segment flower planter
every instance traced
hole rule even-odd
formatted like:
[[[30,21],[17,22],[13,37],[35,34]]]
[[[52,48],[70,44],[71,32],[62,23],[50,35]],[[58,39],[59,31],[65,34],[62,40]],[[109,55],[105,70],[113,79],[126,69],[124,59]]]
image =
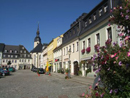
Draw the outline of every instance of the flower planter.
[[[83,55],[85,53],[85,49],[82,49],[81,52]]]
[[[88,53],[91,51],[91,47],[88,47],[86,50],[87,54]]]

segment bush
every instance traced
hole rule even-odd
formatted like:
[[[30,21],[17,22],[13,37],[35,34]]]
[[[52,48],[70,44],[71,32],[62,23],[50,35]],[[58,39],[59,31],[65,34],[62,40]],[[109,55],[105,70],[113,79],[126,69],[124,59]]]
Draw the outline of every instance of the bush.
[[[86,70],[86,77],[88,73],[92,71],[91,70],[90,68]]]
[[[59,68],[58,73],[61,73],[61,70]]]
[[[78,72],[78,75],[82,75],[82,71],[80,69]]]

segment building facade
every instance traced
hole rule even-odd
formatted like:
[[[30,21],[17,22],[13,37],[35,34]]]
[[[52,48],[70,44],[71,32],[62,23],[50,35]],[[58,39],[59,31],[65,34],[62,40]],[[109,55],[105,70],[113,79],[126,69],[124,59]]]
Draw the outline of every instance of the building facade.
[[[98,47],[105,46],[105,42],[109,39],[111,39],[113,44],[113,42],[118,42],[118,38],[117,37],[119,32],[117,32],[117,26],[114,24],[108,25],[109,23],[109,19],[112,14],[111,12],[110,14],[110,10],[114,8],[113,7],[120,3],[120,0],[104,0],[99,3],[101,4],[99,4],[83,18],[82,23],[83,23],[82,27],[82,31],[79,35],[80,42],[79,40],[80,46],[80,62],[84,62],[82,64],[82,75],[85,76],[86,74],[86,70],[91,70],[91,72],[87,75],[93,75],[94,77],[94,70],[96,70],[96,68],[93,68],[92,63],[92,59],[94,54],[97,54],[99,50],[97,50]]]
[[[13,45],[5,45],[3,52],[2,59],[2,66],[13,67],[18,70],[19,69],[30,69],[32,64],[31,65],[32,60],[31,62],[32,59],[30,54],[24,46],[22,45],[17,46]],[[10,61],[10,65],[9,63]]]
[[[41,54],[43,45],[42,45],[40,36],[38,35],[40,34],[39,29],[39,23],[38,26],[35,39],[34,40],[34,47],[31,51],[30,54],[31,52],[32,62],[32,67],[40,68],[41,66]]]
[[[57,39],[57,46],[53,51],[54,55],[54,59],[53,62],[54,60],[53,68],[53,72],[58,72],[58,70],[61,70],[63,68],[62,63],[62,41],[63,35],[60,35]]]
[[[82,25],[81,21],[84,16],[85,18],[86,13],[83,13],[76,21],[72,23],[69,30],[63,34],[64,38],[63,36],[62,52],[62,57],[63,55],[62,60],[62,62],[65,70],[66,69],[68,68],[69,69],[71,74],[74,75],[78,75],[79,67],[79,40],[78,36],[81,30]]]

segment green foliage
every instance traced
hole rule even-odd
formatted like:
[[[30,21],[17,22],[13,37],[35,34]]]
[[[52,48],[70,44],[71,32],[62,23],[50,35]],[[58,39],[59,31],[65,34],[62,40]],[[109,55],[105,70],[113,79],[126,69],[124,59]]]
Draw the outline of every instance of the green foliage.
[[[80,69],[78,72],[78,75],[82,75],[82,71]]]
[[[86,70],[86,77],[88,73],[92,71],[91,70],[90,68]]]
[[[69,71],[68,67],[66,70],[65,68],[65,72],[68,73]]]
[[[60,70],[59,68],[58,73],[61,73],[61,69]]]

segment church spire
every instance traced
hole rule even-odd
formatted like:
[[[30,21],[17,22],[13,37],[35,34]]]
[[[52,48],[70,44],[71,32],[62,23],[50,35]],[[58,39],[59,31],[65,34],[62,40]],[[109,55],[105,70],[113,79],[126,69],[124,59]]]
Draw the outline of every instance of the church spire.
[[[38,26],[36,34],[37,34],[38,37],[40,33],[39,32],[39,23],[38,21]]]

